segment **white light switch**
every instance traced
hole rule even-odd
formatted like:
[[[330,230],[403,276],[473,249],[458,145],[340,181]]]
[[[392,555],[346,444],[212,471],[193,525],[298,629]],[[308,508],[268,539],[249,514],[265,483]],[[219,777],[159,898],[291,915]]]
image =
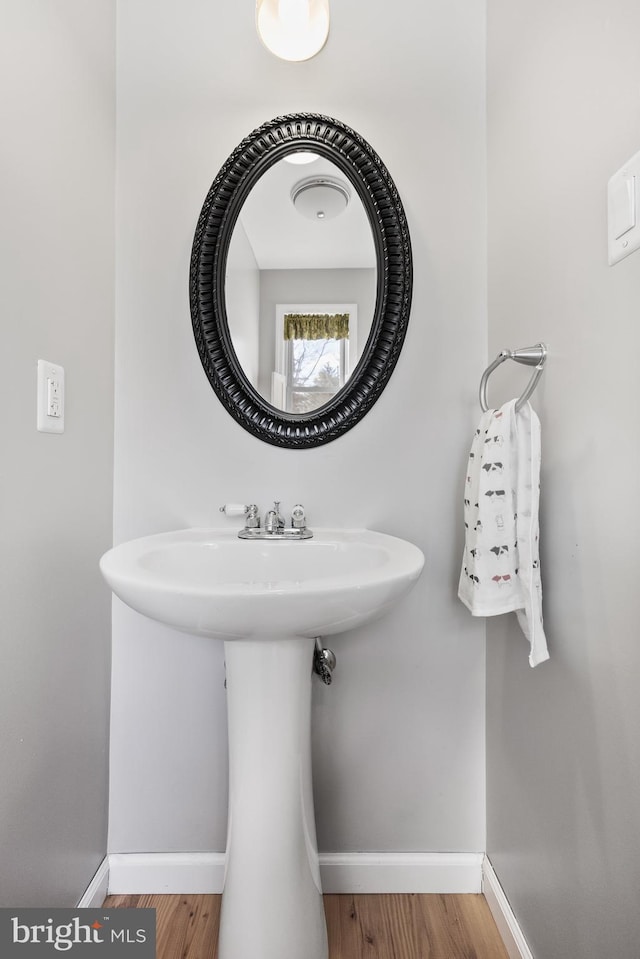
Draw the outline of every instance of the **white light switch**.
[[[612,184],[610,197],[611,207],[612,234],[614,239],[619,239],[636,225],[635,190],[636,177],[625,172],[620,176],[616,177]]]
[[[613,265],[640,247],[640,153],[638,153],[610,178],[608,185],[608,244],[609,264]]]
[[[42,360],[38,360],[37,383],[37,428],[39,432],[60,433],[64,432],[64,367]]]

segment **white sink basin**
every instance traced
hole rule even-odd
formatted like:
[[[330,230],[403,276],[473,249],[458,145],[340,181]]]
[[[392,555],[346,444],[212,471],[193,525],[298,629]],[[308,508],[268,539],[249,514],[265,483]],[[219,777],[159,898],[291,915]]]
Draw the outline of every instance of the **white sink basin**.
[[[424,559],[422,552],[412,544],[395,537],[363,529],[349,530],[327,529],[314,530],[314,539],[299,541],[238,540],[236,531],[212,529],[186,529],[137,539],[113,548],[101,558],[102,573],[116,595],[138,612],[189,633],[202,634],[225,640],[272,635],[318,636],[349,630],[384,613],[409,589],[422,570]]]
[[[218,949],[218,959],[327,959],[328,952],[314,819],[310,740],[312,673],[314,638],[351,629],[383,614],[408,591],[421,572],[425,558],[417,547],[398,538],[366,530],[315,530],[313,539],[301,541],[238,540],[236,530],[188,529],[141,538],[113,548],[101,558],[102,573],[116,595],[138,612],[189,633],[225,640],[225,654],[229,747],[229,823]]]

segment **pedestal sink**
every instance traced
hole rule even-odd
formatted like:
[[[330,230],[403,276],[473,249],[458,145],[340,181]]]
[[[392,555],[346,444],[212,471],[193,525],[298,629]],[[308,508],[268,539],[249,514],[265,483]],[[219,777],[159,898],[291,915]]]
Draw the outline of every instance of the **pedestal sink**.
[[[310,743],[311,678],[315,638],[349,630],[384,614],[409,590],[422,571],[424,556],[416,546],[398,538],[367,530],[316,529],[313,539],[298,542],[270,540],[240,541],[232,530],[189,529],[141,538],[113,548],[101,558],[101,572],[116,595],[136,611],[183,631],[224,641],[227,678],[230,780],[227,855],[218,952],[219,959],[327,959],[327,944],[318,861],[312,791]]]

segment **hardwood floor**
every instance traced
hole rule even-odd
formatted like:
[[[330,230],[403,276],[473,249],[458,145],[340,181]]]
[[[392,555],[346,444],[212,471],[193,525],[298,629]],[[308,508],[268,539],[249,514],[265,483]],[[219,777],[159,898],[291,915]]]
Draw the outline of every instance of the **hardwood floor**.
[[[509,959],[483,895],[371,894],[367,895],[324,895],[328,931],[330,959]],[[131,895],[106,897],[105,908],[130,907],[157,909],[157,959],[215,959],[221,896],[213,895]]]

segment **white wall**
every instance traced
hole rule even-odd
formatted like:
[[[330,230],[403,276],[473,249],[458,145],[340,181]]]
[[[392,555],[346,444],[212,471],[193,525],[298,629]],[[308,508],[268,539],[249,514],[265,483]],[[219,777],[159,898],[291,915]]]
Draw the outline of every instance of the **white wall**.
[[[28,0],[4,0],[0,36],[0,181],[2,185],[0,317],[2,440],[0,464],[0,906],[74,906],[106,852],[110,621],[110,596],[99,575],[98,557],[112,542],[114,268],[115,6],[112,0]],[[39,357],[64,365],[66,373],[66,427],[63,435],[36,432],[36,365]]]
[[[395,4],[391,23],[387,3],[334,2],[331,35],[322,55],[302,65],[280,62],[263,49],[254,30],[254,3],[213,3],[207,0],[127,0],[118,4],[118,136],[115,540],[163,530],[219,522],[218,506],[225,501],[305,503],[311,525],[368,526],[414,539],[426,553],[426,572],[408,600],[387,619],[334,641],[339,664],[332,687],[314,689],[314,753],[319,841],[322,850],[478,850],[484,847],[484,629],[459,604],[454,594],[461,554],[460,501],[466,452],[477,415],[476,385],[485,361],[484,3],[479,0]],[[204,377],[192,337],[187,297],[190,248],[197,218],[209,185],[229,153],[258,124],[287,111],[324,111],[356,128],[384,159],[403,199],[411,231],[415,269],[413,310],[405,348],[383,397],[354,430],[321,449],[293,452],[261,444],[227,415]],[[111,851],[224,850],[226,816],[226,728],[222,646],[166,630],[117,604],[114,618],[110,833]]]
[[[241,221],[239,219],[234,228],[227,259],[225,286],[225,304],[233,346],[239,362],[249,382],[256,387],[258,383],[260,312],[260,274],[251,245]]]
[[[536,959],[636,959],[640,937],[638,890],[640,883],[640,756],[638,679],[640,668],[636,601],[638,564],[640,469],[639,437],[640,253],[609,268],[606,241],[606,180],[640,147],[638,118],[640,7],[635,0],[557,4],[551,0],[489,0],[488,64],[489,146],[489,314],[491,351],[547,340],[550,352],[543,381],[533,400],[542,420],[541,566],[550,661],[532,671],[527,664],[526,644],[512,617],[499,617],[488,629],[488,851]],[[494,401],[527,379],[526,371],[506,370],[494,379]]]

